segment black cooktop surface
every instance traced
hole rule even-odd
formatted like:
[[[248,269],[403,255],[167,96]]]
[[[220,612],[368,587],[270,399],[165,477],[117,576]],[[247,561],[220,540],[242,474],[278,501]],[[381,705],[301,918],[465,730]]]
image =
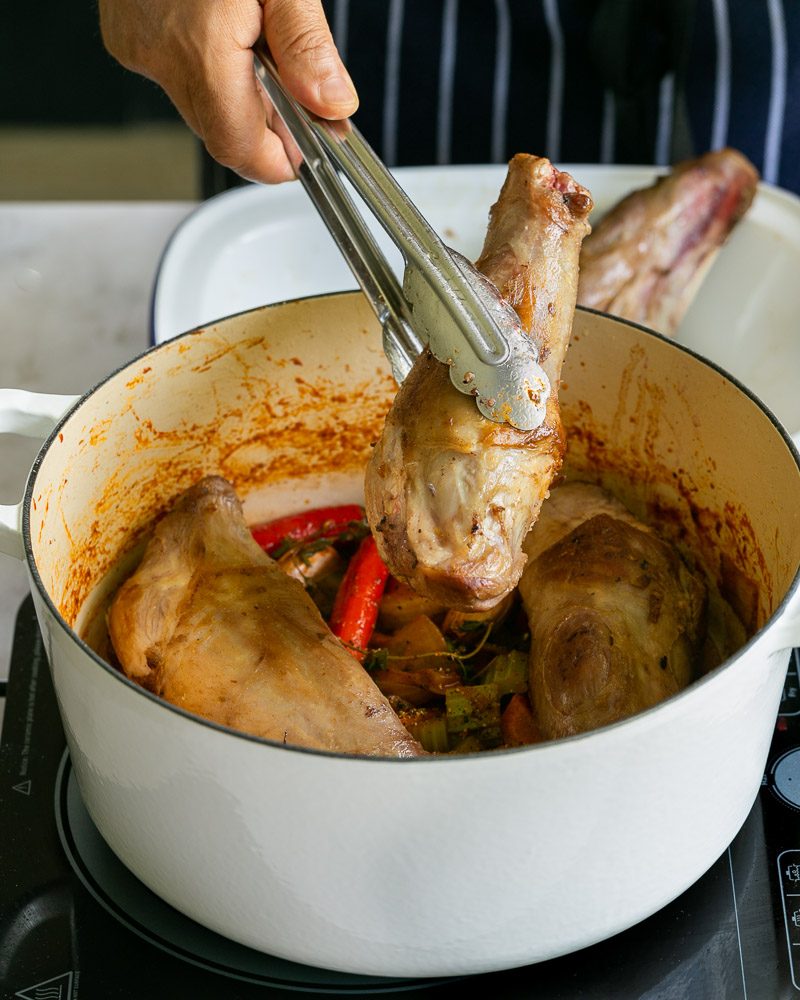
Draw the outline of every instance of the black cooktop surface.
[[[28,597],[18,614],[0,752],[0,986],[2,997],[29,1000],[212,1000],[268,1000],[275,997],[344,995],[375,997],[396,993],[405,997],[450,1000],[476,988],[481,996],[546,1000],[639,1000],[779,1000],[797,995],[800,978],[800,695],[798,650],[793,653],[764,781],[750,815],[730,847],[692,888],[651,918],[604,943],[546,963],[469,979],[401,980],[352,976],[295,964],[247,949],[204,929],[165,904],[126,870],[104,843],[86,811],[72,771],[32,602]],[[578,871],[563,892],[579,892],[583,873]]]

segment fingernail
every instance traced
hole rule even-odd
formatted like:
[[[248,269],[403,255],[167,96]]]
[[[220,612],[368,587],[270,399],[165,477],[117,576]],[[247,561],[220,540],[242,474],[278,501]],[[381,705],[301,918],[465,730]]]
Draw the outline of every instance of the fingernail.
[[[356,94],[354,89],[347,79],[339,75],[334,75],[321,82],[319,92],[321,101],[333,107],[350,106],[356,101]]]

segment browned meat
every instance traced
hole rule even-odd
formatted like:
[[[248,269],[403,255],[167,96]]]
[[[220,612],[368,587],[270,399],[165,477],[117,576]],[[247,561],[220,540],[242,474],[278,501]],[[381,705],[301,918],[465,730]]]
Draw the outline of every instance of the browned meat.
[[[739,151],[723,149],[677,165],[671,172],[650,187],[632,193],[622,200],[596,225],[582,249],[578,303],[634,321],[672,337],[728,235],[752,204],[759,178],[756,169]]]
[[[692,680],[700,653],[706,593],[704,581],[687,567],[675,549],[629,513],[622,504],[596,486],[571,482],[555,488],[525,546],[530,559],[520,582],[520,592],[532,633],[528,690],[543,737],[553,739],[594,729],[641,711],[678,692]]]
[[[446,366],[425,352],[417,361],[397,395],[366,471],[366,513],[382,555],[394,575],[420,593],[457,609],[484,609],[494,605],[517,584],[525,562],[521,545],[561,464],[564,444],[558,404],[559,375],[570,336],[576,298],[578,258],[592,204],[589,193],[565,173],[557,171],[548,160],[520,153],[512,159],[498,202],[492,207],[485,245],[477,266],[512,304],[537,345],[552,388],[544,425],[531,433],[489,421],[479,413],[473,400],[453,388]]]
[[[219,477],[208,477],[187,491],[157,526],[136,572],[122,585],[108,613],[109,635],[125,674],[181,708],[229,727],[280,742],[346,753],[400,757],[424,754],[364,669],[331,633],[301,583],[285,574],[253,539],[243,520],[241,506],[231,486]]]

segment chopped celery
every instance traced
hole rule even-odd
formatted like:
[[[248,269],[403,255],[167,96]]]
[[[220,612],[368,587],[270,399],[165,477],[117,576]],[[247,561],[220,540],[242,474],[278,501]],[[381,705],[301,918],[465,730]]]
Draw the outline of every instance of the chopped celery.
[[[496,656],[489,663],[483,676],[484,683],[491,683],[496,685],[499,696],[514,693],[522,693],[528,690],[528,657],[526,653],[518,650],[513,650]]]
[[[408,727],[410,731],[426,751],[437,753],[446,753],[449,748],[448,732],[444,717],[426,718]]]
[[[471,686],[459,686],[448,689],[445,696],[446,706],[446,720],[448,735],[451,742],[456,744],[470,736],[475,736],[484,749],[499,746],[502,741],[500,718],[500,698],[496,684],[483,684]]]

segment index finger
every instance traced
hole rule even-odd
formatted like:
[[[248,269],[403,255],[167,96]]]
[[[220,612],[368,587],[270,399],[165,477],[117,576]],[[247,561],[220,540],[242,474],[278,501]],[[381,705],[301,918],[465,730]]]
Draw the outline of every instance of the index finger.
[[[291,180],[295,177],[281,140],[269,126],[271,108],[254,74],[252,51],[248,48],[234,54],[209,60],[187,95],[192,111],[192,116],[209,155],[244,178],[265,183],[273,183]]]

